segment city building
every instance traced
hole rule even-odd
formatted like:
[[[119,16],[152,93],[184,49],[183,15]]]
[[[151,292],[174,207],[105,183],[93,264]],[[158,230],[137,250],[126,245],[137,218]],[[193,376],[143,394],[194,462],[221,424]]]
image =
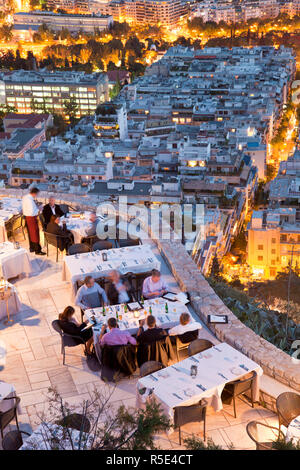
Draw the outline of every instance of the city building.
[[[36,29],[45,23],[51,30],[58,32],[63,29],[67,29],[72,33],[77,33],[80,31],[87,33],[93,33],[97,30],[101,31],[109,28],[109,26],[113,24],[113,19],[111,15],[93,14],[76,14],[58,13],[46,11],[32,11],[28,12],[18,12],[14,14],[14,27],[18,28],[19,32],[22,27],[24,31],[31,29]]]
[[[64,102],[74,98],[78,106],[77,113],[77,117],[94,112],[98,104],[109,99],[108,82],[106,74],[99,73],[89,74],[82,72],[57,71],[51,72],[45,70],[37,71],[30,71],[19,70],[0,74],[0,100],[10,106],[14,106],[19,113],[43,112],[47,112],[59,114],[65,114],[64,107]]]

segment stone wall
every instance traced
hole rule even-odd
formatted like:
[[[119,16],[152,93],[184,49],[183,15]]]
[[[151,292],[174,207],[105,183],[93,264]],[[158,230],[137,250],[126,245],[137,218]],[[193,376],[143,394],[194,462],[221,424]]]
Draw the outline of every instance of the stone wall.
[[[261,366],[265,374],[269,375],[278,381],[300,392],[300,365],[294,364],[290,356],[256,334],[242,323],[236,317],[227,307],[211,287],[199,271],[196,265],[180,242],[155,240],[161,253],[182,290],[189,293],[191,304],[196,313],[215,335],[221,341],[226,342],[242,352]],[[218,324],[212,325],[207,323],[207,317],[211,314],[226,314],[228,317],[228,324]]]

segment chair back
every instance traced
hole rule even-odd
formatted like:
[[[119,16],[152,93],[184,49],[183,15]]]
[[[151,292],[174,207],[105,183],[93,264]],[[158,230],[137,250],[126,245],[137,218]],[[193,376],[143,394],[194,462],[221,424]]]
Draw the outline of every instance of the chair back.
[[[255,421],[252,421],[247,424],[246,429],[248,436],[255,442],[256,446],[256,450],[272,450],[272,445],[278,438],[278,431],[279,433],[279,438],[284,439],[284,434],[276,428],[268,425],[264,423]]]
[[[66,428],[73,429],[86,433],[89,433],[91,426],[89,419],[85,416],[81,414],[75,413],[73,413],[66,416],[61,420],[57,423],[61,426]]]
[[[163,366],[160,362],[156,361],[150,361],[143,363],[140,369],[140,377],[143,377],[155,372],[163,368]]]
[[[166,368],[170,359],[172,360],[176,358],[175,357],[172,345],[169,336],[166,336],[162,338],[147,344],[145,343],[139,344],[138,349],[138,363],[141,367],[145,362],[152,361],[160,362]]]
[[[79,243],[71,245],[68,249],[68,254],[71,255],[83,253],[87,253],[90,252],[90,249],[88,245],[80,243]]]
[[[180,335],[177,335],[176,337],[176,341],[179,347],[180,346],[186,346],[187,348],[187,345],[198,338],[198,328],[197,330],[189,331],[186,332]]]
[[[112,249],[113,246],[111,242],[106,240],[102,240],[100,241],[96,241],[98,242],[94,243],[92,247],[92,251],[100,251],[105,250]]]
[[[119,239],[118,242],[120,248],[134,246],[136,246],[140,244],[140,239],[138,238],[136,239]]]
[[[296,393],[292,392],[284,392],[277,397],[276,402],[276,406],[279,418],[280,423],[287,427],[293,419],[300,415],[300,395]]]
[[[59,320],[56,320],[52,321],[52,327],[55,331],[59,333],[61,337],[63,336],[63,332],[59,324]]]
[[[189,346],[188,349],[188,355],[191,356],[192,356],[198,353],[206,350],[212,347],[213,347],[213,342],[212,344],[209,340],[203,339],[197,339],[193,341],[192,341]]]
[[[116,372],[122,372],[126,376],[132,375],[135,371],[137,367],[136,360],[136,347],[130,344],[125,345],[120,345],[112,346],[104,345],[101,349],[101,363],[103,367],[101,374],[101,378],[110,380],[114,377]]]
[[[21,215],[17,215],[12,218],[12,230],[13,232],[21,228],[22,228],[22,215],[20,214]]]
[[[255,378],[257,375],[255,371],[252,371],[250,376],[244,379],[241,379],[230,383],[233,385],[234,393],[234,395],[239,395],[244,393],[250,389],[251,389],[252,383]]]
[[[179,427],[191,422],[200,422],[204,420],[206,415],[207,402],[205,400],[201,400],[197,404],[189,406],[179,406],[174,408],[174,426]]]
[[[57,235],[44,231],[44,235],[45,239],[48,244],[53,246],[56,247],[58,246],[58,235]]]
[[[65,333],[64,333],[59,324],[59,320],[56,320],[52,321],[52,326],[54,330],[60,334],[63,347],[64,346],[70,347],[77,346],[78,344],[82,344],[85,342],[78,337],[78,338],[72,336]]]

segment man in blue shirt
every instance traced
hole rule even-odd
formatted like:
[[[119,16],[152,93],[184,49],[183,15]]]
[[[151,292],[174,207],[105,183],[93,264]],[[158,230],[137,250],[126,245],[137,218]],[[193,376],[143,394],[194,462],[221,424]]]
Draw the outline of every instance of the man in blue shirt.
[[[102,304],[108,305],[108,301],[107,296],[105,292],[95,281],[91,276],[87,276],[84,281],[84,284],[79,288],[76,296],[75,303],[78,306],[83,310],[100,307]]]

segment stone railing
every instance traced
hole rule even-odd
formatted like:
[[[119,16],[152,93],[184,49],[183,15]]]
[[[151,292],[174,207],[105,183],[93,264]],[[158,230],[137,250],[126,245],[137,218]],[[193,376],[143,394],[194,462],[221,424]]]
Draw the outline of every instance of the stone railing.
[[[182,291],[189,293],[191,304],[196,313],[220,341],[226,342],[242,352],[261,366],[265,374],[290,387],[300,392],[300,365],[293,363],[290,356],[259,336],[237,319],[218,296],[205,279],[198,269],[196,265],[183,246],[179,241],[168,241],[155,238],[154,233],[148,226],[149,235],[157,245],[160,252]],[[83,210],[95,209],[99,202],[92,197],[82,197],[70,194],[65,195],[57,193],[56,198],[59,203],[65,203]],[[212,314],[224,314],[228,316],[228,324],[208,324],[207,316]],[[27,191],[12,189],[0,189],[0,195],[22,197]],[[39,193],[39,200],[44,203],[49,197],[49,193]]]

